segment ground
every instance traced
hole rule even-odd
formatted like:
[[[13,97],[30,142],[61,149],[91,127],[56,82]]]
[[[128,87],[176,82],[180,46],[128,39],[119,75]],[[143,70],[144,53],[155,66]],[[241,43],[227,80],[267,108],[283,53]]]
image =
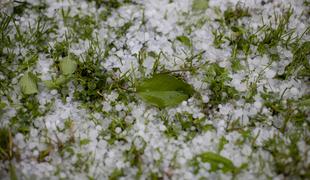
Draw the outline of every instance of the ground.
[[[23,1],[1,0],[0,8],[0,178],[6,179],[205,179],[310,179],[310,1],[306,0],[99,0],[35,0]]]

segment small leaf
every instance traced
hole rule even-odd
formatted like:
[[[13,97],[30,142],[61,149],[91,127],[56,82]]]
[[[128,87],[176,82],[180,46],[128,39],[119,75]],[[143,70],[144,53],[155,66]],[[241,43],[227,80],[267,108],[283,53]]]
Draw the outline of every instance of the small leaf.
[[[69,82],[70,78],[70,76],[65,76],[61,75],[55,80],[55,84],[59,86],[68,82]]]
[[[142,99],[148,103],[156,106],[162,108],[170,106],[174,106],[187,99],[191,96],[194,92],[193,88],[188,84],[181,80],[173,76],[166,74],[158,74],[156,75],[155,75],[151,78],[145,80],[138,85],[136,89],[138,94]]]
[[[59,77],[54,80],[48,80],[44,81],[44,82],[47,87],[47,88],[52,89],[57,89],[61,87],[61,86],[65,84],[70,80],[70,76],[68,76],[60,75]]]
[[[76,61],[73,60],[68,57],[66,57],[61,61],[60,62],[60,66],[59,66],[62,73],[62,74],[67,75],[73,74],[75,71],[77,67],[77,65]]]
[[[194,0],[192,5],[192,9],[195,11],[202,11],[206,10],[209,6],[209,0]]]
[[[0,101],[0,111],[6,107],[7,106],[6,103]]]
[[[80,143],[81,146],[89,144],[91,141],[88,139],[82,139],[81,138]]]
[[[56,89],[57,87],[57,86],[53,80],[46,80],[45,82],[44,80],[44,84],[48,87],[46,88],[52,89]]]
[[[206,162],[210,163],[211,167],[210,172],[215,171],[219,169],[220,169],[224,172],[232,172],[236,170],[236,168],[232,162],[232,161],[218,154],[211,152],[205,152],[197,156],[200,157],[202,162]]]
[[[37,93],[38,92],[36,78],[34,74],[33,76],[33,74],[29,72],[25,74],[20,80],[20,86],[23,93],[28,95]]]
[[[191,47],[191,43],[190,39],[186,36],[179,36],[175,38],[182,43],[184,45],[188,47]]]

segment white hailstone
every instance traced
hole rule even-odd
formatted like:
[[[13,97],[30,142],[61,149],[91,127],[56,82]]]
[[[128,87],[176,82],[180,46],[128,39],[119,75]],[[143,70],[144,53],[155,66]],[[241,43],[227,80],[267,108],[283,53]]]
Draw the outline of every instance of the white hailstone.
[[[12,84],[17,84],[18,80],[17,78],[13,78],[12,80]]]
[[[156,160],[159,160],[160,158],[161,157],[159,152],[157,151],[156,150],[153,154],[153,158]]]
[[[36,129],[31,129],[30,134],[32,137],[36,137],[38,134],[38,130]]]
[[[119,134],[123,131],[122,130],[120,127],[116,127],[115,130],[116,133]]]
[[[132,54],[135,54],[139,52],[142,47],[142,45],[140,44],[133,46],[131,49]]]
[[[203,163],[203,166],[206,170],[210,170],[211,169],[211,165],[208,163]]]
[[[299,91],[296,87],[292,87],[290,90],[290,91],[292,94],[293,95],[298,95],[298,93],[300,93]]]
[[[185,158],[181,157],[179,157],[178,160],[181,165],[185,165],[187,161]]]
[[[229,113],[231,109],[230,108],[230,107],[223,105],[225,106],[219,105],[219,112],[224,115],[230,114]]]
[[[62,120],[61,122],[59,122],[57,123],[57,127],[60,129],[64,129],[65,126]]]
[[[103,128],[99,125],[98,125],[95,127],[97,131],[101,131],[102,129]]]
[[[115,107],[116,112],[117,111],[119,111],[123,110],[123,105],[119,104],[118,103]]]
[[[161,124],[159,127],[160,132],[161,131],[165,131],[167,129],[165,125]]]
[[[177,107],[176,110],[176,112],[181,113],[179,112],[183,112],[183,109],[179,107]]]
[[[34,150],[36,151],[33,151],[33,156],[37,157],[39,155],[39,151],[38,150]]]
[[[262,105],[262,102],[260,101],[255,101],[254,103],[254,107],[258,109],[261,109]]]
[[[200,112],[200,114],[199,112],[197,117],[200,119],[205,117],[205,115],[204,114]]]
[[[266,78],[270,79],[274,77],[276,74],[276,72],[274,70],[268,69],[265,74]]]
[[[125,119],[126,122],[130,124],[134,121],[134,118],[131,116],[126,116]]]
[[[250,146],[248,145],[244,145],[241,152],[245,155],[248,156],[251,154],[252,150]]]
[[[4,80],[5,78],[5,77],[0,71],[0,80]]]
[[[51,90],[51,94],[54,95],[56,95],[58,93],[57,90],[53,89],[55,90]]]
[[[113,91],[112,91],[110,95],[108,95],[107,99],[108,99],[112,102],[116,100],[118,97],[119,96],[117,92]]]
[[[246,91],[247,89],[247,87],[245,83],[241,83],[236,89],[240,91]]]
[[[153,66],[154,62],[154,59],[151,57],[147,57],[144,62],[143,65],[147,70],[151,70]]]
[[[89,135],[90,139],[94,140],[95,139],[97,138],[98,134],[96,130],[93,130],[89,132]]]
[[[185,171],[184,174],[183,178],[186,179],[196,179],[194,175],[194,174],[191,173],[187,171]]]
[[[111,107],[110,103],[106,102],[103,102],[103,105],[102,110],[105,112],[110,112],[112,109],[112,105]]]
[[[59,177],[63,179],[67,177],[65,173],[63,172],[62,171],[59,175]]]
[[[219,63],[219,66],[223,68],[225,68],[230,65],[230,62],[228,61],[223,61]]]
[[[150,38],[150,34],[147,32],[145,32],[144,35],[144,41],[148,41]]]
[[[182,101],[182,106],[187,106],[187,101]]]
[[[246,91],[247,89],[247,85],[246,87],[245,83],[243,83],[240,81],[242,80],[237,77],[234,78],[233,76],[233,81],[232,79],[231,84],[237,89],[235,90],[242,91]]]
[[[208,95],[204,95],[203,94],[202,99],[204,103],[208,103],[209,101],[209,96]]]
[[[120,169],[124,167],[124,162],[120,161],[119,160],[116,164],[116,166],[119,170]]]
[[[17,145],[20,149],[24,149],[22,148],[26,147],[26,143],[22,140],[20,141],[18,141]]]
[[[101,116],[100,113],[97,112],[92,115],[97,119],[100,119]]]
[[[195,99],[191,98],[189,99],[188,100],[189,105],[190,104],[194,102],[194,100]]]
[[[67,119],[69,117],[69,113],[67,111],[63,111],[60,115],[60,118],[65,119]]]
[[[247,114],[248,116],[252,116],[257,114],[258,110],[257,108],[252,107],[248,108],[248,111],[243,114]]]
[[[226,122],[224,120],[220,120],[217,125],[219,126],[217,127],[225,127],[226,126]]]
[[[243,110],[241,109],[236,109],[238,110],[234,110],[234,113],[237,118],[239,118],[243,116]]]
[[[47,148],[47,145],[45,144],[38,144],[37,148],[38,148],[39,151],[42,151]]]
[[[24,138],[23,134],[19,133],[18,132],[15,136],[15,139],[18,141],[23,141],[24,139]]]
[[[28,146],[29,149],[34,149],[36,147],[36,143],[29,143]]]

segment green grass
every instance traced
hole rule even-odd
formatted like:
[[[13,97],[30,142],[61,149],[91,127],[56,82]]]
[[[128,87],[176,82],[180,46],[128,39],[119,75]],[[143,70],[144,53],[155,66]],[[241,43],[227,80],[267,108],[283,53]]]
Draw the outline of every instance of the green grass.
[[[227,102],[231,99],[239,98],[238,97],[238,92],[232,87],[227,84],[231,81],[231,79],[228,75],[228,71],[224,68],[223,68],[216,64],[212,64],[206,67],[208,68],[205,70],[206,76],[205,80],[209,85],[212,92],[212,94],[210,100],[210,104],[212,105],[216,105]]]
[[[306,41],[297,46],[296,50],[294,50],[293,54],[293,58],[292,62],[288,64],[285,68],[285,72],[284,76],[286,79],[293,75],[294,75],[297,77],[306,78],[310,78],[310,69],[309,58],[308,58],[310,54],[310,41]],[[310,28],[308,29],[309,31],[310,29]]]
[[[103,108],[103,102],[107,101],[106,96],[115,91],[119,97],[113,102],[108,102],[113,107],[120,103],[130,107],[136,107],[140,102],[134,92],[141,79],[160,73],[191,77],[202,74],[211,100],[207,103],[202,103],[199,93],[193,96],[195,106],[205,112],[206,118],[196,118],[186,111],[170,115],[166,109],[151,109],[158,113],[155,118],[163,123],[166,128],[163,134],[170,141],[179,140],[180,135],[184,135],[184,143],[188,143],[196,137],[206,132],[215,133],[217,128],[206,121],[211,118],[223,118],[218,112],[218,105],[228,103],[235,105],[237,100],[245,100],[245,104],[251,106],[257,97],[263,97],[263,106],[269,111],[265,113],[261,108],[256,116],[250,117],[250,123],[244,126],[241,119],[230,119],[223,135],[219,136],[215,146],[218,154],[230,144],[240,148],[246,144],[250,145],[253,151],[249,158],[250,163],[259,151],[268,152],[273,158],[270,162],[260,159],[259,166],[262,175],[266,167],[287,178],[306,179],[310,177],[304,155],[299,152],[297,143],[303,140],[308,145],[310,141],[306,133],[309,129],[309,95],[304,95],[298,99],[288,98],[284,95],[290,88],[281,93],[275,93],[265,87],[264,91],[260,93],[260,83],[265,80],[264,73],[274,63],[281,61],[282,52],[278,52],[278,46],[290,52],[294,55],[282,74],[277,74],[276,78],[283,83],[289,82],[293,79],[299,82],[308,83],[310,75],[309,55],[310,44],[305,37],[309,35],[309,27],[299,36],[294,28],[290,28],[289,23],[294,18],[294,8],[288,8],[277,14],[273,14],[272,18],[262,24],[258,29],[254,29],[243,23],[244,20],[251,21],[253,14],[251,9],[240,3],[221,12],[219,8],[209,7],[207,1],[196,0],[193,6],[194,12],[182,12],[182,17],[176,24],[185,31],[176,37],[169,38],[173,51],[182,46],[181,54],[186,58],[181,58],[176,55],[170,56],[163,50],[158,53],[147,51],[147,43],[137,54],[132,55],[137,59],[139,66],[123,73],[117,68],[107,71],[102,64],[113,53],[112,49],[117,47],[117,42],[111,41],[110,37],[102,39],[94,32],[104,24],[118,8],[127,5],[138,5],[138,10],[145,11],[139,4],[130,0],[87,0],[100,9],[97,14],[87,14],[79,13],[71,15],[72,8],[59,9],[58,14],[68,30],[62,39],[57,37],[58,23],[56,18],[49,18],[43,14],[48,4],[33,5],[26,2],[15,2],[13,15],[0,14],[0,73],[4,77],[0,82],[0,117],[13,107],[17,111],[9,121],[8,128],[0,128],[0,160],[20,160],[19,156],[24,152],[14,151],[15,146],[12,140],[15,134],[22,133],[27,139],[35,121],[43,117],[53,109],[55,99],[43,106],[39,104],[38,93],[56,89],[65,104],[69,94],[73,93],[73,100],[81,103],[80,107],[91,114],[86,118],[97,126],[103,124],[102,119],[96,119],[94,113],[98,113],[111,121],[105,129],[101,130],[97,138],[107,140],[109,149],[120,143],[130,143],[126,133],[130,131],[136,121],[130,122],[124,121],[124,117],[131,114],[132,108],[119,112],[113,109],[107,113]],[[95,154],[74,152],[76,148],[84,148],[92,143],[89,138],[79,139],[74,136],[75,119],[67,118],[64,123],[65,128],[58,128],[57,132],[66,134],[70,137],[63,142],[56,136],[57,141],[50,139],[46,129],[40,132],[45,139],[46,149],[41,150],[36,160],[40,162],[53,162],[49,157],[56,152],[64,161],[76,156],[77,160],[72,168],[80,173],[89,172]],[[171,176],[174,169],[180,168],[177,149],[169,165],[168,171],[162,169],[166,154],[160,148],[156,149],[161,157],[153,162],[159,171],[146,171],[143,159],[145,148],[148,144],[143,140],[143,148],[137,147],[134,143],[122,154],[126,162],[137,171],[137,180],[146,172],[150,179],[160,179]],[[209,64],[205,58],[205,51],[198,51],[194,40],[196,30],[202,30],[211,20],[218,24],[212,31],[214,47],[231,52],[230,59],[231,67],[221,67],[215,63]],[[196,156],[192,165],[195,172],[201,170],[201,160],[211,163],[211,171],[232,173],[234,177],[241,171],[247,168],[245,164],[239,168],[233,167],[231,160],[214,153],[210,160],[210,153],[203,153]],[[116,35],[116,41],[122,39],[137,22],[142,24],[139,28],[148,28],[144,13],[142,19],[130,19],[119,27],[108,27],[110,35]],[[257,67],[261,70],[254,82],[250,82],[251,72],[247,63],[249,58],[266,56],[271,60],[266,67]],[[53,61],[49,72],[52,76],[52,81],[48,83],[41,80],[41,74],[34,72],[42,54]],[[20,93],[17,83],[27,72],[32,72],[38,88],[32,93]],[[260,145],[256,143],[259,134],[252,133],[258,125],[277,129],[279,134]],[[246,74],[244,81],[248,88],[247,92],[239,92],[230,85],[231,81],[230,75],[236,73]],[[79,43],[79,40],[87,40],[91,45],[80,57],[70,52],[71,47]],[[178,70],[170,70],[161,63],[171,58],[179,59],[184,62]],[[23,27],[18,23],[18,18],[28,13],[38,14],[33,23]],[[125,169],[116,169],[107,174],[111,180],[126,176]],[[146,74],[144,64],[146,57],[153,57],[155,62],[150,74]],[[62,64],[64,58],[69,58],[77,64],[73,68],[65,70]],[[229,142],[227,135],[234,132],[241,135],[235,142]],[[7,168],[11,175],[11,179],[16,179],[15,166],[11,163]],[[208,11],[214,11],[217,19],[205,15]],[[13,50],[21,47],[26,50],[22,53]],[[275,124],[274,119],[282,119],[281,123]],[[115,133],[117,127],[125,133]],[[54,175],[60,175],[60,165]],[[122,50],[130,50],[125,44]],[[309,1],[304,1],[305,6],[309,6]],[[145,123],[151,123],[149,119],[145,118]],[[91,175],[88,175],[89,179],[97,179]],[[218,164],[224,164],[223,168]]]
[[[309,171],[306,170],[310,168],[309,165],[304,164],[303,158],[298,149],[297,143],[300,139],[302,135],[298,131],[287,135],[289,142],[285,142],[283,139],[278,136],[271,138],[264,143],[263,149],[269,152],[270,152],[273,157],[273,161],[272,162],[275,168],[276,173],[284,175],[286,177],[294,177],[298,179],[306,179],[310,177]]]

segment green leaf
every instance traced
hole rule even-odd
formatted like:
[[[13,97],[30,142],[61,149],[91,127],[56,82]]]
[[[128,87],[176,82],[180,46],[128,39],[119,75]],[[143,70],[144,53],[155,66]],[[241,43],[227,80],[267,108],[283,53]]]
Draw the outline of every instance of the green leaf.
[[[160,108],[162,108],[170,106],[174,106],[187,99],[194,93],[194,89],[188,84],[181,80],[173,76],[166,74],[157,74],[152,77],[152,78],[144,80],[138,85],[136,89],[138,94],[142,99],[148,103],[156,106]]]
[[[206,162],[210,163],[211,167],[210,172],[215,171],[219,169],[220,169],[224,172],[232,172],[236,170],[236,168],[233,164],[232,161],[218,154],[211,152],[205,152],[197,156],[201,158],[201,161],[205,163]]]
[[[0,111],[6,107],[8,105],[5,103],[0,101]]]
[[[34,74],[33,76],[33,74],[29,72],[25,74],[20,80],[20,86],[23,93],[28,95],[37,93],[38,92],[36,78]]]
[[[150,104],[160,107],[164,107],[176,105],[185,100],[188,98],[188,95],[174,91],[154,91],[150,92],[140,92],[139,94],[142,98]]]
[[[192,5],[192,9],[195,11],[205,11],[209,6],[209,0],[194,0]]]
[[[80,143],[81,146],[89,144],[91,141],[88,139],[82,139],[81,138]]]
[[[50,89],[57,89],[61,87],[61,86],[65,84],[70,80],[70,76],[68,76],[60,75],[59,77],[54,80],[48,80],[44,81],[45,85]]]
[[[18,180],[16,173],[16,169],[13,163],[11,161],[10,163],[9,170],[10,176],[10,180]]]
[[[60,75],[55,81],[56,85],[58,85],[58,86],[66,83],[69,82],[70,78],[70,76],[66,76]]]
[[[191,47],[191,43],[190,39],[186,36],[179,36],[175,38],[182,43],[184,45],[188,47]]]
[[[60,66],[59,66],[62,73],[62,74],[67,75],[73,74],[76,71],[77,65],[76,61],[73,60],[68,57],[66,57],[61,61],[60,62]]]
[[[44,81],[44,84],[50,89],[56,89],[57,87],[57,86],[53,80],[48,80]]]
[[[114,169],[112,173],[110,174],[109,179],[110,180],[116,180],[123,176],[124,176],[124,172],[123,169],[116,169],[118,168]]]

